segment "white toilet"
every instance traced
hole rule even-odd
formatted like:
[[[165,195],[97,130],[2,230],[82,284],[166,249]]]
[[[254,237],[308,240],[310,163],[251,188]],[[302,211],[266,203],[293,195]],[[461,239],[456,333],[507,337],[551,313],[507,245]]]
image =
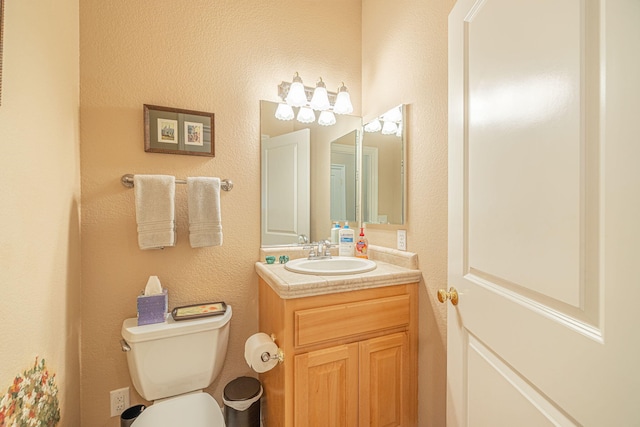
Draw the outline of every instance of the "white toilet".
[[[179,426],[202,427],[225,427],[224,419],[219,405],[213,398],[202,390],[211,384],[220,372],[226,355],[229,332],[229,323],[232,316],[231,306],[227,306],[226,312],[222,315],[189,320],[175,321],[170,315],[164,323],[138,326],[136,318],[126,319],[123,324],[121,334],[128,345],[127,358],[131,379],[136,390],[144,399],[154,402],[133,422],[132,427],[172,427]]]

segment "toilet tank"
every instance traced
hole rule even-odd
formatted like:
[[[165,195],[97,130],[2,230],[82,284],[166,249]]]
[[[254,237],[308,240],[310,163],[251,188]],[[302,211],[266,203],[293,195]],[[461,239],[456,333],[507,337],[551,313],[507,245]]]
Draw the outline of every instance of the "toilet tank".
[[[126,355],[133,386],[144,399],[152,401],[206,388],[213,382],[220,372],[226,355],[229,331],[229,323],[232,316],[232,307],[228,305],[226,311],[223,315],[176,321],[170,316],[162,323],[138,326],[136,318],[125,319],[120,333],[130,348]]]

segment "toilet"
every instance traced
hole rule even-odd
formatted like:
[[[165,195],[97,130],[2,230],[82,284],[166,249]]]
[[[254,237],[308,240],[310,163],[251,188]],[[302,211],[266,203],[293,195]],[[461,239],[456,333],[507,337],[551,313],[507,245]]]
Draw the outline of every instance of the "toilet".
[[[153,401],[132,424],[133,427],[173,427],[181,425],[193,427],[225,427],[224,419],[219,404],[203,390],[211,384],[220,372],[226,355],[229,333],[229,323],[232,316],[231,306],[227,305],[226,311],[223,315],[176,321],[170,316],[162,323],[138,326],[136,318],[126,319],[123,323],[121,333],[124,340],[123,347],[127,353],[127,360],[131,379],[136,390],[145,400]]]

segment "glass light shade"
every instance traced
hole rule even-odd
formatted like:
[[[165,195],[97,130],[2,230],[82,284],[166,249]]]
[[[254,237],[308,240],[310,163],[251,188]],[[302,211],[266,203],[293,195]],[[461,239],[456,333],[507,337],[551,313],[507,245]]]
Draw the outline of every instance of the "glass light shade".
[[[295,117],[292,107],[290,105],[282,103],[279,103],[275,113],[275,117],[280,120],[286,121],[291,120]]]
[[[401,121],[402,120],[402,116],[401,107],[399,106],[394,108],[393,108],[386,112],[382,117],[383,120],[397,123]]]
[[[312,109],[308,107],[301,107],[299,111],[297,116],[297,120],[302,123],[311,123],[315,121],[315,115]]]
[[[381,133],[385,135],[391,135],[396,133],[398,129],[398,128],[397,124],[391,121],[384,121],[383,124]]]
[[[399,125],[398,123],[398,128],[396,134],[397,137],[401,138],[402,137],[403,127],[401,122]]]
[[[307,100],[305,90],[302,81],[297,72],[293,78],[293,81],[290,86],[288,93],[284,101],[289,105],[293,107],[301,107],[307,104]]]
[[[319,82],[317,87],[315,89],[312,98],[310,102],[310,107],[315,110],[322,111],[330,109],[330,104],[326,88],[322,82]],[[322,86],[319,85],[322,84]]]
[[[336,124],[336,118],[332,111],[322,111],[318,119],[318,124],[325,126],[330,126]]]
[[[365,132],[376,132],[380,131],[382,127],[380,121],[376,119],[366,124],[364,127]]]
[[[338,91],[334,107],[334,112],[337,114],[349,114],[353,112],[353,108],[347,88],[343,84],[338,90]]]

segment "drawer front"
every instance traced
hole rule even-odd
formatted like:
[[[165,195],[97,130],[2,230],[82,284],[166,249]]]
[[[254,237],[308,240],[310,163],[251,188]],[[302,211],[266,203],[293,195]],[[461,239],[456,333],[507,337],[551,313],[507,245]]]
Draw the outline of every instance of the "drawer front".
[[[297,310],[294,314],[295,336],[295,345],[299,347],[371,332],[408,325],[410,317],[410,295],[400,295],[391,297],[368,300],[304,310]]]

